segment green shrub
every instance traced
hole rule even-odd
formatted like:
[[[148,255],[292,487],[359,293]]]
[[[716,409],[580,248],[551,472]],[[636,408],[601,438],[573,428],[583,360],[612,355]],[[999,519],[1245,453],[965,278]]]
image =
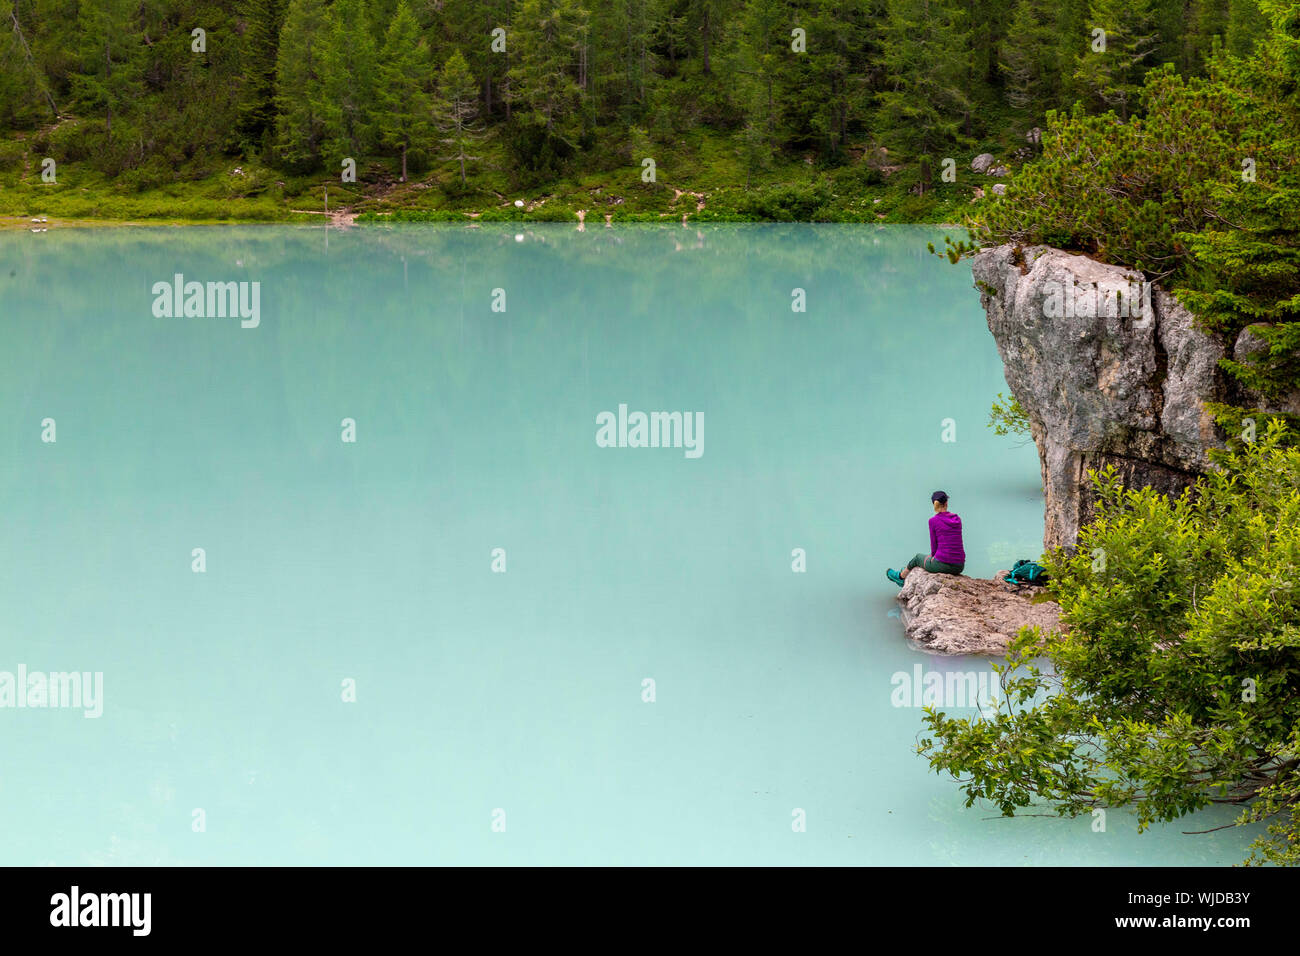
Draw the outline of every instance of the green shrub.
[[[508,207],[492,207],[484,210],[479,218],[485,222],[518,222],[524,220],[525,214],[522,208],[510,206]]]
[[[787,222],[814,220],[821,209],[832,200],[831,186],[822,179],[812,184],[784,185],[748,192],[737,202],[737,211],[759,220]]]
[[[407,169],[409,177],[424,176],[431,168],[431,161],[428,153],[424,149],[416,148],[410,148],[407,152]]]
[[[1007,397],[999,392],[991,407],[989,418],[989,425],[998,436],[1013,435],[1024,437],[1030,437],[1030,427],[1027,413],[1014,395]]]
[[[469,221],[468,217],[459,211],[446,209],[401,209],[388,213],[368,212],[357,216],[357,221],[362,222],[465,222]]]
[[[541,205],[526,214],[526,218],[531,221],[546,222],[577,222],[577,217],[574,209],[548,202]]]
[[[1046,636],[1028,629],[1016,641],[1002,676],[1002,703],[975,718],[953,718],[930,710],[925,720],[931,735],[919,744],[934,769],[960,779],[969,804],[987,799],[1009,817],[1026,808],[1047,807],[1066,817],[1098,808],[1132,807],[1142,830],[1223,801],[1243,808],[1238,823],[1268,822],[1268,834],[1252,843],[1252,862],[1300,864],[1300,450],[1286,446],[1286,427],[1274,420],[1257,440],[1215,457],[1219,467],[1174,501],[1149,488],[1124,489],[1111,469],[1093,477],[1098,516],[1080,533],[1078,549],[1049,555],[1050,593],[1061,605],[1063,630]],[[1049,673],[1035,663],[1040,654],[1052,663]]]
[[[552,181],[559,177],[573,153],[573,148],[563,140],[550,134],[544,127],[537,124],[516,119],[507,124],[502,133],[502,140],[512,161],[512,168],[518,186],[530,186],[539,183]]]

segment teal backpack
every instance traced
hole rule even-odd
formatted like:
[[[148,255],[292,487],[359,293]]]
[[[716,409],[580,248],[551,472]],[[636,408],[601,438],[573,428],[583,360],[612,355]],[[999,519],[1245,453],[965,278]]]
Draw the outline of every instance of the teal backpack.
[[[1013,566],[1005,579],[1006,583],[1011,586],[1042,586],[1048,583],[1048,576],[1045,568],[1036,562],[1026,559],[1019,559]]]

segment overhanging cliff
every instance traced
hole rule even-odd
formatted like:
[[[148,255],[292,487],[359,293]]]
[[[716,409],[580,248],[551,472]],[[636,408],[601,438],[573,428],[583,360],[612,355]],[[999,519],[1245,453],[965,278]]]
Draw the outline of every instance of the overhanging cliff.
[[[1226,354],[1223,343],[1197,329],[1188,310],[1158,286],[1144,286],[1140,274],[1045,246],[1020,247],[1007,244],[983,250],[974,257],[972,269],[1011,391],[1028,415],[1039,454],[1045,497],[1044,547],[1071,546],[1092,514],[1093,498],[1087,472],[1114,464],[1126,486],[1149,486],[1176,494],[1209,467],[1208,449],[1223,444],[1205,402],[1239,399],[1217,363]]]

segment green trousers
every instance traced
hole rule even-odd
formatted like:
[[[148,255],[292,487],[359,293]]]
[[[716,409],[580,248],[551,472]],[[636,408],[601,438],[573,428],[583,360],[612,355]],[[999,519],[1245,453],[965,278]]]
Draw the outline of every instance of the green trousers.
[[[919,567],[928,572],[958,575],[962,574],[965,565],[955,565],[937,561],[925,554],[919,552],[906,564],[909,569]]]

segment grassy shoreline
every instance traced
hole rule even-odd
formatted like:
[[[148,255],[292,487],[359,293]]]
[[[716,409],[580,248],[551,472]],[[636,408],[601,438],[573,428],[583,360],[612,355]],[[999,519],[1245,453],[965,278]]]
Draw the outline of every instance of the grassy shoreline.
[[[380,214],[301,217],[290,219],[222,219],[144,218],[122,219],[99,218],[37,217],[38,222],[27,216],[0,215],[0,232],[50,228],[69,228],[84,229],[107,228],[221,227],[226,226],[331,224],[336,225],[434,224],[455,225],[503,224],[513,222],[524,224],[562,224],[567,221],[550,218],[531,218],[527,216],[482,218],[470,216],[422,219],[394,218]],[[820,225],[932,225],[937,228],[955,230],[963,228],[960,223],[939,220],[875,222],[800,220],[763,220],[717,217],[682,221],[671,217],[659,219],[622,217],[608,221],[587,219],[585,225],[592,227],[600,226],[662,224],[670,225],[758,224],[773,223]],[[575,216],[571,223],[576,227],[584,223]]]
[[[642,182],[640,168],[621,165],[600,169],[570,169],[556,179],[524,186],[506,171],[507,159],[492,148],[462,184],[457,169],[441,165],[400,180],[392,156],[369,156],[357,164],[357,183],[344,183],[322,172],[298,176],[253,160],[224,157],[148,179],[107,177],[84,160],[59,163],[55,183],[42,181],[40,155],[28,141],[7,141],[9,162],[0,164],[0,229],[32,226],[31,218],[48,218],[40,226],[160,224],[306,223],[323,221],[526,222],[687,222],[819,222],[938,224],[955,222],[997,181],[968,171],[969,157],[957,159],[957,183],[938,182],[922,193],[914,165],[887,165],[885,154],[861,148],[842,166],[820,167],[810,157],[788,158],[749,178],[717,137],[702,136],[664,156],[654,182]]]

